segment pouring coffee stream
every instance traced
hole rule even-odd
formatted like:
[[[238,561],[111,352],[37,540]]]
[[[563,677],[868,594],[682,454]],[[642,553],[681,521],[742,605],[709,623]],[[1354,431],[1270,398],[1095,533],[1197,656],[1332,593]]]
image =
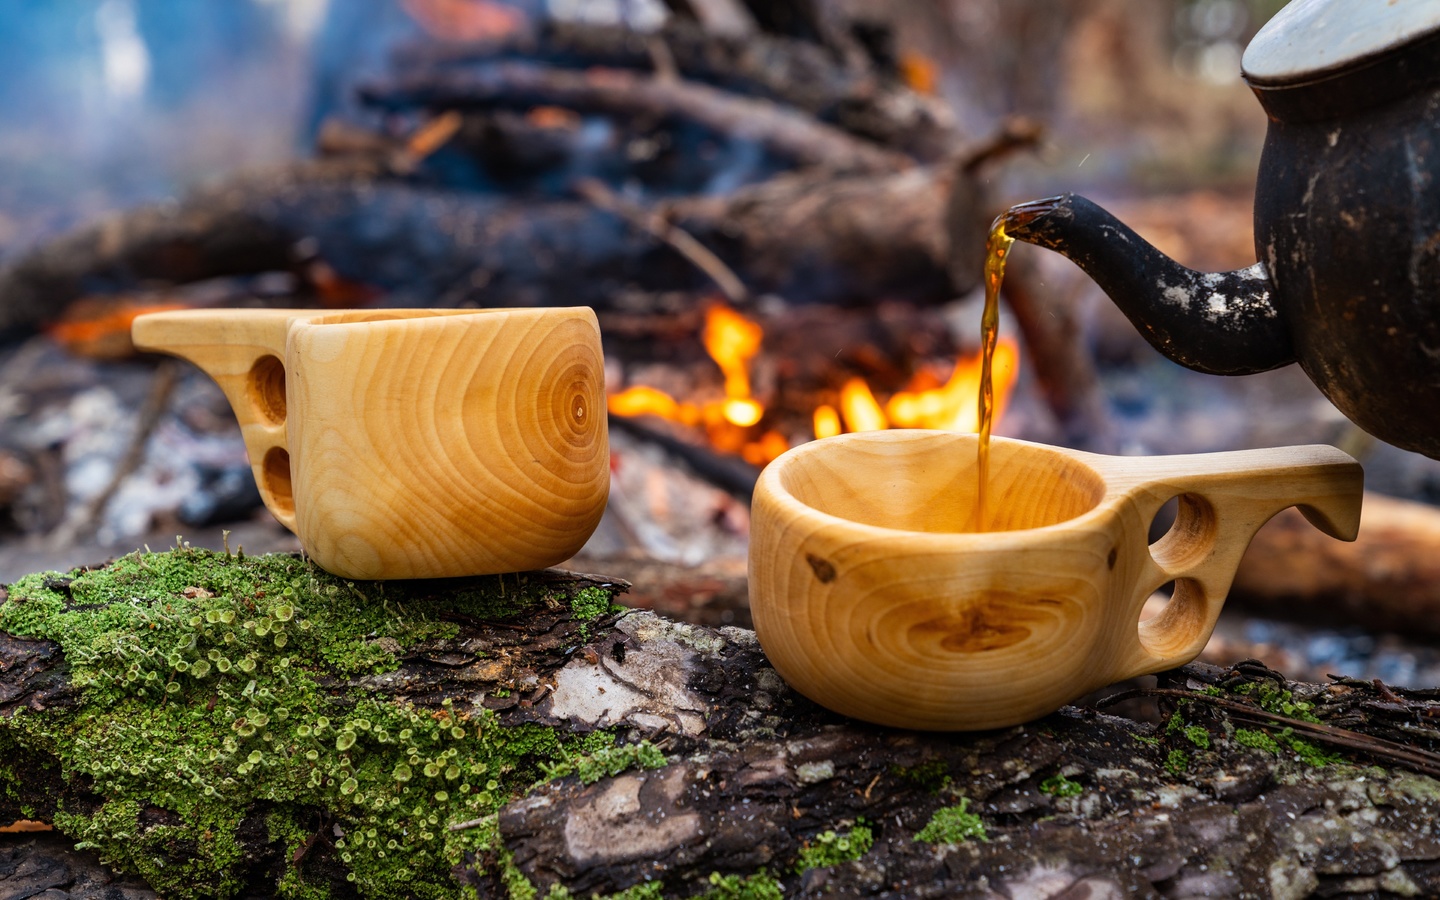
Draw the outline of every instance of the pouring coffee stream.
[[[985,300],[982,317],[981,355],[982,360],[978,402],[980,427],[977,445],[977,498],[974,531],[987,531],[990,441],[994,419],[993,362],[998,339],[999,317],[999,295],[1009,251],[1015,240],[1005,230],[1005,216],[1000,216],[992,225],[987,241],[984,269]]]

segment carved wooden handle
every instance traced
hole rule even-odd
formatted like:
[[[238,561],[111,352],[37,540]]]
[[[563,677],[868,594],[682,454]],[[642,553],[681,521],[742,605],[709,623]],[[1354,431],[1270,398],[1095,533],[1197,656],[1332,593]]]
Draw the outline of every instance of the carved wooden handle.
[[[1362,467],[1344,452],[1324,444],[1233,452],[1141,458],[1092,457],[1088,461],[1106,480],[1112,495],[1119,493],[1120,515],[1136,517],[1148,526],[1133,533],[1144,537],[1155,514],[1171,497],[1179,499],[1177,517],[1168,534],[1146,548],[1133,541],[1130,551],[1138,565],[1130,605],[1136,620],[1146,599],[1161,585],[1174,580],[1174,594],[1161,613],[1139,624],[1134,652],[1113,676],[1116,680],[1166,669],[1188,662],[1200,653],[1212,632],[1242,556],[1258,529],[1279,511],[1296,505],[1310,522],[1332,537],[1354,541],[1359,525],[1363,480]]]
[[[175,355],[198,366],[220,384],[239,422],[257,485],[267,509],[292,532],[297,528],[290,482],[286,436],[286,382],[283,358],[289,325],[294,318],[319,315],[316,310],[186,310],[152,313],[138,317],[132,325],[132,339],[138,349]]]

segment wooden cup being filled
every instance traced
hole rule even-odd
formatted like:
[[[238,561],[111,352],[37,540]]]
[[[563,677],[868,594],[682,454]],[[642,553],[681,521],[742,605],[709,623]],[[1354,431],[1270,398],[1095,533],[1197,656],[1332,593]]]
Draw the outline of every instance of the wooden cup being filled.
[[[1282,509],[1296,504],[1310,522],[1337,539],[1354,540],[1358,528],[1363,477],[1359,464],[1338,449],[1322,445],[1164,457],[1111,457],[1000,438],[993,439],[986,520],[976,530],[976,435],[914,430],[844,434],[793,448],[764,469],[754,494],[749,572],[751,609],[761,646],[780,674],[798,691],[834,711],[883,725],[930,730],[984,730],[1030,721],[1109,683],[1178,666],[1195,658],[1208,640],[1243,552],[1260,525]],[[1178,496],[1178,519],[1162,540],[1148,544],[1149,527],[1161,506]],[[1161,614],[1141,622],[1141,608],[1154,591],[1172,580],[1176,590]]]
[[[279,521],[296,533],[313,561],[339,576],[361,579],[425,578],[510,572],[549,567],[577,553],[599,523],[609,491],[609,458],[600,336],[596,316],[587,308],[503,310],[203,310],[154,313],[137,318],[131,331],[136,347],[182,356],[216,378],[236,412],[264,503]]]

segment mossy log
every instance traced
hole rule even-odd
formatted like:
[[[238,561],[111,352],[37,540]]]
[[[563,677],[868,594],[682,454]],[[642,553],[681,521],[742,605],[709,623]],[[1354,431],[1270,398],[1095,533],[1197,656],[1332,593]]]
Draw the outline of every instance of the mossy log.
[[[1327,896],[1433,895],[1440,891],[1440,766],[1436,695],[1367,683],[1293,684],[1258,666],[1179,669],[1138,700],[1159,706],[1158,724],[1078,706],[1006,731],[961,735],[906,733],[843,720],[794,694],[767,664],[750,631],[696,627],[613,606],[623,581],[557,572],[441,582],[359,583],[332,578],[296,556],[241,557],[185,549],[126,557],[95,571],[30,576],[11,586],[0,608],[0,818],[46,820],[120,871],[144,877],[162,896],[445,897],[467,889],[483,897],[755,898],[825,894],[910,897]]]

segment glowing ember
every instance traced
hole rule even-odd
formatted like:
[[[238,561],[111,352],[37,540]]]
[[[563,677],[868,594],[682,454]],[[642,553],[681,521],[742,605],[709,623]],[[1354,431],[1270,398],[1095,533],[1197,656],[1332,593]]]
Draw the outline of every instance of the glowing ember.
[[[624,416],[651,415],[703,429],[713,448],[735,454],[760,467],[789,449],[791,441],[773,427],[757,434],[765,418],[766,407],[752,395],[748,367],[762,345],[763,331],[759,324],[718,303],[708,308],[701,340],[725,377],[724,397],[692,402],[679,401],[655,387],[635,386],[607,398],[610,412]],[[935,372],[922,371],[882,406],[865,380],[852,377],[841,389],[838,408],[824,403],[813,411],[813,431],[816,439],[846,433],[905,427],[972,432],[979,430],[977,399],[981,361],[978,353],[973,358],[960,358],[943,385]],[[1000,340],[994,358],[994,384],[997,411],[1004,408],[1018,371],[1018,348],[1013,340]]]
[[[50,336],[76,355],[99,359],[121,359],[133,356],[136,352],[130,337],[131,326],[138,316],[146,313],[188,308],[188,303],[159,303],[122,298],[88,297],[76,301],[67,308],[64,318],[47,329]]]
[[[764,412],[763,405],[752,399],[727,399],[721,407],[725,419],[735,425],[743,427],[753,426],[759,422]]]
[[[699,413],[693,404],[681,404],[664,392],[652,387],[644,386],[634,386],[622,392],[609,396],[607,403],[609,410],[613,413],[626,416],[653,415],[670,420],[692,425],[699,422]]]

